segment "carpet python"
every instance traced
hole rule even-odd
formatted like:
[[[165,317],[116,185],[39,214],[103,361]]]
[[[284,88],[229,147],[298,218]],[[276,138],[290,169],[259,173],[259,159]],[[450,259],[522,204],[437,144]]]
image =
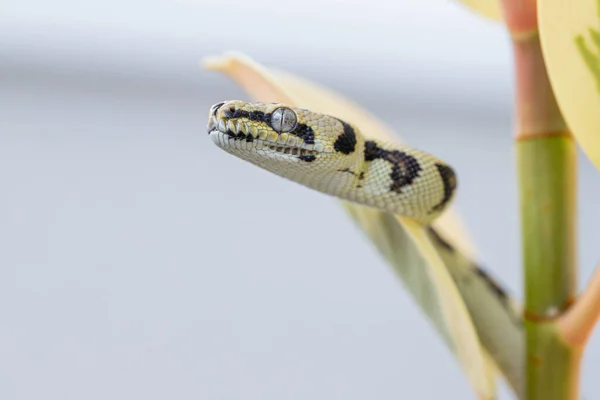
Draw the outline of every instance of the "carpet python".
[[[523,332],[522,318],[505,290],[480,266],[456,249],[431,226],[431,222],[445,210],[453,199],[457,186],[457,177],[449,165],[427,153],[408,147],[369,138],[348,122],[331,116],[278,103],[252,103],[240,101],[227,101],[213,105],[209,112],[208,133],[215,144],[227,152],[273,173],[321,192],[345,200],[414,219],[426,225],[426,232],[446,265],[470,313],[482,343],[503,371],[519,370],[519,357],[514,357],[516,351],[519,355]],[[509,352],[501,351],[507,348],[514,349]]]
[[[457,178],[452,168],[442,161],[422,151],[396,144],[385,143],[364,137],[358,129],[347,122],[331,116],[278,103],[252,103],[241,101],[228,101],[215,104],[210,109],[207,131],[214,143],[227,152],[273,173],[324,193],[352,202],[377,208],[381,210],[415,219],[426,225],[428,234],[443,258],[452,259],[451,265],[463,265],[465,268],[449,268],[452,277],[464,292],[473,279],[480,280],[500,303],[513,323],[522,329],[522,322],[505,290],[480,266],[460,253],[429,224],[452,202],[457,186]],[[471,311],[478,312],[479,300],[469,303]]]
[[[431,155],[417,149],[367,138],[353,125],[335,117],[277,103],[253,103],[241,101],[227,101],[213,105],[209,112],[208,133],[215,144],[227,152],[273,173],[321,192],[352,202],[372,207],[429,224],[446,209],[453,199],[457,185],[456,175],[449,165]]]

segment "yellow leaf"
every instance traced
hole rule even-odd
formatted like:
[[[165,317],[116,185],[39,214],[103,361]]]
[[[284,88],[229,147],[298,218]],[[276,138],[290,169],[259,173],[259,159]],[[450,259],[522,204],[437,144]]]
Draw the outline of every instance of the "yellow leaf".
[[[502,14],[500,4],[500,0],[458,0],[470,9],[482,15],[483,16],[493,20],[500,21],[502,20]]]
[[[580,146],[596,167],[600,170],[600,0],[582,0],[575,2],[564,0],[538,0],[538,16],[541,42],[550,80],[560,108],[567,123]]]
[[[420,305],[427,311],[430,318],[454,350],[472,385],[480,398],[489,399],[494,398],[494,378],[468,311],[447,269],[427,234],[426,228],[412,220],[393,216],[376,210],[353,204],[343,203],[346,208],[363,230],[376,235],[380,232],[385,236],[385,224],[397,226],[401,225],[412,242],[410,249],[414,258],[420,258],[421,262],[415,265],[402,259],[403,272],[413,274],[413,279],[404,280],[412,291]],[[240,54],[230,54],[226,56],[206,59],[205,65],[210,69],[221,71],[233,79],[258,101],[276,101],[332,115],[349,121],[356,125],[365,136],[382,140],[389,140],[395,138],[391,130],[360,108],[336,93],[307,81],[284,72],[267,68]],[[457,241],[452,245],[459,246],[467,252],[473,249],[457,218],[452,216],[435,221],[435,226]],[[395,247],[396,242],[391,242],[389,237],[382,237],[381,241]]]

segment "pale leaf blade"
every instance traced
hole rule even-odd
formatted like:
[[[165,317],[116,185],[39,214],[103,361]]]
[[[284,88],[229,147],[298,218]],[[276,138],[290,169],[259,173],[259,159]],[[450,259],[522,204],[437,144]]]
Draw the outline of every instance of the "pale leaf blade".
[[[311,83],[283,72],[270,70],[241,55],[230,55],[223,58],[209,60],[207,66],[225,73],[235,80],[259,101],[278,101],[343,118],[353,123],[367,136],[381,139],[394,138],[390,131],[372,117],[340,96]],[[421,226],[410,220],[405,220],[404,224],[414,244],[424,259],[427,275],[419,284],[430,285],[428,301],[437,305],[428,309],[440,308],[441,312],[435,316],[442,321],[438,324],[446,329],[446,334],[452,342],[458,358],[474,388],[481,398],[493,398],[493,378],[490,374],[476,333],[468,311],[438,254]],[[351,205],[347,207],[363,207]]]
[[[495,280],[480,266],[469,257],[451,246],[445,235],[432,229],[429,233],[433,241],[438,243],[436,249],[447,267],[471,315],[482,344],[498,368],[506,378],[509,384],[518,395],[522,395],[525,387],[525,334],[521,308]]]
[[[520,310],[497,283],[467,256],[454,248],[448,239],[436,229],[432,228],[428,231],[431,240],[454,281],[470,313],[480,340],[486,351],[487,356],[493,363],[493,369],[498,369],[506,378],[510,385],[516,393],[522,393],[523,388],[524,354],[524,334]],[[405,284],[406,288],[412,295],[449,346],[455,352],[454,346],[440,316],[441,310],[428,294],[433,289],[431,283],[424,278],[427,273],[426,260],[409,238],[405,228],[399,222],[395,216],[373,209],[345,204],[346,209]]]
[[[582,0],[574,3],[563,0],[538,0],[538,12],[540,39],[549,77],[561,111],[578,144],[596,167],[600,170],[600,107],[600,0]]]
[[[471,317],[463,300],[447,269],[427,234],[425,228],[413,220],[397,217],[425,260],[426,269],[439,297],[439,305],[442,309],[442,315],[447,328],[455,344],[455,352],[477,393],[483,398],[494,398],[494,377],[488,374],[489,371],[483,351]]]

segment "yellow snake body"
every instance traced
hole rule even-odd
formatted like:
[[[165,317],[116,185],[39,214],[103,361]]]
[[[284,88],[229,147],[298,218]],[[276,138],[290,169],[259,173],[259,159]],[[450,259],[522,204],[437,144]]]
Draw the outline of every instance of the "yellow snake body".
[[[252,103],[240,101],[228,101],[213,105],[209,111],[208,133],[215,144],[229,153],[269,171],[318,191],[349,201],[373,207],[399,215],[415,219],[425,224],[434,220],[451,202],[456,189],[456,177],[452,168],[442,161],[425,152],[409,147],[369,139],[354,126],[335,117],[277,103]]]

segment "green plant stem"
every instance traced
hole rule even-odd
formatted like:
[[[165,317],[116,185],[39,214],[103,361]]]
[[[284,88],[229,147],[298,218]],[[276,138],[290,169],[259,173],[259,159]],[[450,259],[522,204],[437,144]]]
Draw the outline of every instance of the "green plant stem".
[[[520,195],[523,263],[524,267],[526,347],[525,370],[526,381],[525,398],[533,400],[577,400],[580,351],[566,344],[560,337],[556,328],[555,321],[574,300],[576,288],[575,210],[576,206],[576,148],[556,102],[548,77],[536,29],[513,37],[517,93],[517,135],[516,148]]]
[[[542,137],[525,139],[517,142],[517,150],[521,198],[521,215],[525,290],[527,399],[560,400],[577,398],[579,354],[576,350],[567,346],[557,334],[553,320],[564,311],[573,300],[576,282],[575,251],[574,245],[575,175],[576,150],[571,137]]]
[[[575,192],[574,188],[576,152],[573,140],[569,137],[541,137],[517,141],[517,149],[520,176],[523,243],[525,270],[525,280],[532,285],[526,285],[525,296],[527,312],[542,319],[552,318],[564,311],[573,300],[576,282],[575,272],[574,226]]]

